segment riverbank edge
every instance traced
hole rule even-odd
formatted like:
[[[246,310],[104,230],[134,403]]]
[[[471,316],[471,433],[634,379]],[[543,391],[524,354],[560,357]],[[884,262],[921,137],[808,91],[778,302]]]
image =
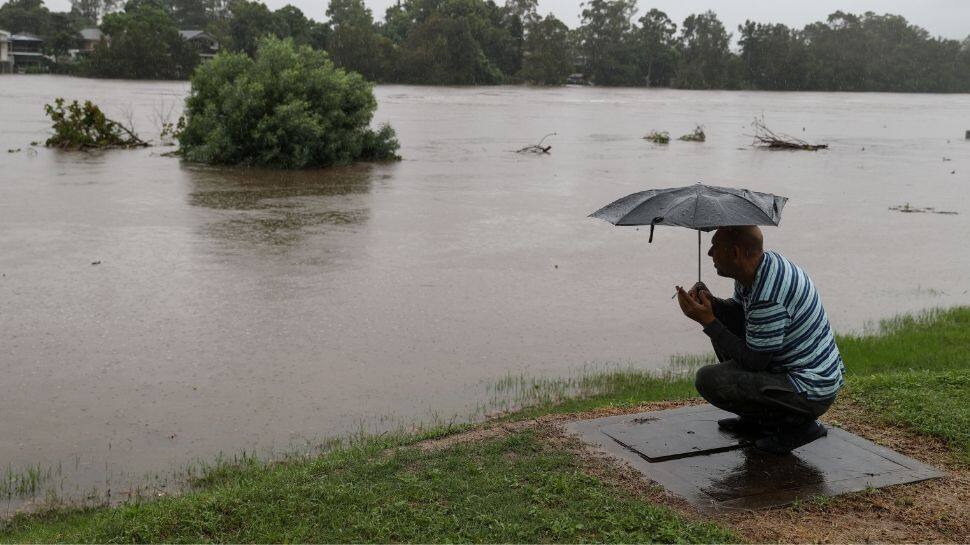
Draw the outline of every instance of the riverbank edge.
[[[719,521],[720,528],[672,505],[658,505],[655,495],[638,496],[602,472],[591,478],[586,471],[589,464],[577,451],[547,447],[557,444],[547,430],[525,427],[497,437],[486,432],[548,417],[577,418],[590,411],[598,414],[630,412],[655,403],[696,403],[690,378],[629,371],[590,374],[572,382],[582,394],[560,396],[479,424],[447,425],[416,431],[354,438],[317,458],[270,461],[246,460],[241,463],[215,465],[193,483],[194,489],[179,497],[136,501],[124,506],[76,508],[56,506],[43,512],[15,516],[0,527],[1,541],[277,541],[290,540],[329,541],[534,541],[625,540],[726,541],[758,539],[735,521]],[[902,429],[941,445],[946,454],[936,462],[960,473],[970,459],[969,420],[965,402],[970,342],[970,306],[897,317],[881,323],[877,334],[839,337],[839,345],[847,365],[849,382],[837,413],[853,427],[861,424],[845,414],[861,414],[866,419]],[[254,519],[236,520],[232,515],[234,493],[241,498],[266,483],[267,476],[286,474],[321,476],[313,471],[353,471],[353,467],[374,469],[386,462],[397,469],[345,481],[326,481],[326,487],[381,488],[385,494],[365,497],[363,507],[379,510],[371,525],[352,534],[338,532],[299,534],[272,532],[262,519],[288,515],[269,505],[247,505],[244,510]],[[442,526],[439,533],[424,533],[412,523],[423,518],[429,529],[441,524],[440,517],[454,518],[464,498],[435,496],[435,477],[451,467],[452,475],[436,484],[454,486],[471,469],[460,462],[466,459],[478,460],[495,471],[492,479],[514,474],[532,494],[544,491],[548,504],[538,526],[522,526],[510,533],[492,526],[521,524],[517,516],[534,517],[532,496],[520,497],[520,505],[476,505],[476,509],[505,510],[506,518],[485,523],[459,519],[453,527]],[[399,505],[400,513],[391,508],[415,490],[387,485],[379,479],[399,479],[403,476],[430,479],[430,495],[453,505],[429,514],[423,505]],[[589,498],[616,503],[616,519],[596,520],[594,513],[573,512],[565,518],[556,515]],[[573,488],[550,492],[541,472],[547,472]],[[644,522],[644,533],[616,527],[631,517]],[[532,390],[558,390],[546,380]],[[322,503],[315,508],[340,510],[339,505]],[[289,499],[300,504],[299,485]],[[894,396],[907,398],[899,407],[894,404]],[[907,380],[894,380],[893,374],[907,374]],[[950,398],[944,403],[929,402],[934,398]],[[355,501],[331,495],[333,501]],[[427,444],[446,445],[441,448],[424,448]],[[423,469],[443,464],[428,474]]]

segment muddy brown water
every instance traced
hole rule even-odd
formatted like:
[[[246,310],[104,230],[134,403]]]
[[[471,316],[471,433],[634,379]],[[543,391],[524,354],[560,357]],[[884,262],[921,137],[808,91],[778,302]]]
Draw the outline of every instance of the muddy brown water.
[[[45,478],[29,497],[121,496],[133,487],[169,486],[187,466],[219,456],[293,450],[364,427],[373,432],[413,422],[468,417],[491,398],[488,385],[508,375],[571,376],[583,368],[614,365],[661,369],[671,354],[708,351],[700,329],[683,317],[670,297],[674,285],[694,282],[697,265],[696,233],[659,227],[652,246],[645,230],[617,228],[585,217],[605,203],[633,191],[695,183],[738,186],[790,196],[781,227],[766,229],[767,244],[805,267],[815,279],[835,328],[853,331],[900,312],[970,303],[970,143],[962,139],[970,121],[970,95],[930,95],[725,92],[580,88],[442,88],[379,86],[377,121],[390,121],[400,134],[403,162],[294,173],[203,167],[160,156],[166,148],[75,154],[28,146],[49,131],[42,107],[56,97],[93,99],[115,117],[130,118],[145,137],[158,134],[157,115],[180,103],[189,87],[181,82],[98,81],[63,77],[2,76],[0,80],[0,456],[8,483],[39,467]],[[751,120],[763,114],[769,127],[832,146],[821,153],[751,150]],[[703,123],[709,142],[653,145],[640,138],[652,129],[686,134]],[[534,157],[511,152],[550,133],[551,155]],[[905,203],[959,214],[903,213],[888,209]],[[704,277],[719,292],[729,291],[730,282],[716,278],[705,255]],[[10,498],[6,509],[23,506],[23,499]]]

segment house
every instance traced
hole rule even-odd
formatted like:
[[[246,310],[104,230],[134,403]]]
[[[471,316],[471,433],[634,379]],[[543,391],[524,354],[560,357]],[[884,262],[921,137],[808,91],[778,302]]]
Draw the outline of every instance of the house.
[[[183,39],[192,44],[196,49],[201,59],[205,61],[212,59],[218,53],[220,46],[218,40],[206,32],[199,30],[180,30],[179,32]]]
[[[590,85],[583,73],[572,73],[567,78],[567,85]]]
[[[98,28],[85,28],[80,30],[79,47],[75,54],[81,56],[86,56],[91,54],[94,50],[102,41],[105,37]]]
[[[44,40],[32,34],[12,34],[9,39],[10,47],[10,54],[13,58],[13,66],[18,72],[22,72],[32,70],[43,70],[47,68],[50,62],[49,58],[45,56],[43,52]]]
[[[9,45],[10,33],[5,31],[0,30],[0,74],[5,73],[9,73],[13,71],[13,66],[12,57],[9,51]]]

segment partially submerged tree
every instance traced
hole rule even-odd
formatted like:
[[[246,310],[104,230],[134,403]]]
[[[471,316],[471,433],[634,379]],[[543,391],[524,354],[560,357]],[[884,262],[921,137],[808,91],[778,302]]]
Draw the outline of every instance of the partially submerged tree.
[[[303,46],[295,46],[292,41],[268,37],[260,41],[254,59],[240,53],[224,53],[199,68],[193,76],[191,93],[186,102],[186,126],[179,139],[182,153],[189,160],[214,164],[262,166],[291,169],[351,163],[355,161],[396,159],[399,146],[392,128],[384,124],[376,133],[369,126],[377,104],[370,84],[358,74],[335,68],[326,53]]]
[[[692,133],[686,134],[677,139],[681,141],[696,142],[706,142],[706,135],[704,131],[703,126],[698,125]]]
[[[82,105],[75,101],[66,106],[64,98],[56,98],[54,105],[45,105],[45,112],[52,120],[54,133],[46,142],[45,146],[81,150],[96,148],[121,148],[144,147],[148,145],[133,132],[132,128],[110,119],[92,102],[87,101]]]
[[[647,140],[656,144],[668,144],[670,140],[669,132],[665,131],[652,131],[643,137],[644,140]]]

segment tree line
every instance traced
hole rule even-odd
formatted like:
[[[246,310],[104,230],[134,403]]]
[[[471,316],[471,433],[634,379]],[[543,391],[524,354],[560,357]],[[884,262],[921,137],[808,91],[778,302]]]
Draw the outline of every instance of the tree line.
[[[970,37],[962,41],[936,37],[898,15],[838,11],[801,29],[749,20],[737,28],[736,48],[731,48],[734,37],[712,11],[691,15],[678,24],[657,8],[641,12],[637,0],[587,0],[583,5],[581,24],[573,30],[553,15],[538,15],[537,0],[506,0],[501,6],[493,0],[401,0],[386,10],[383,21],[377,21],[362,0],[330,0],[321,23],[289,5],[274,11],[255,0],[95,0],[73,0],[70,13],[48,12],[42,0],[8,0],[0,9],[0,29],[44,35],[51,54],[62,55],[70,49],[80,28],[97,24],[110,37],[76,68],[81,74],[98,77],[187,78],[199,61],[197,53],[179,36],[178,30],[204,30],[220,41],[223,50],[253,54],[262,36],[274,36],[327,52],[335,64],[377,82],[443,85],[482,85],[508,83],[562,84],[575,72],[594,85],[722,89],[932,92],[970,92]]]

